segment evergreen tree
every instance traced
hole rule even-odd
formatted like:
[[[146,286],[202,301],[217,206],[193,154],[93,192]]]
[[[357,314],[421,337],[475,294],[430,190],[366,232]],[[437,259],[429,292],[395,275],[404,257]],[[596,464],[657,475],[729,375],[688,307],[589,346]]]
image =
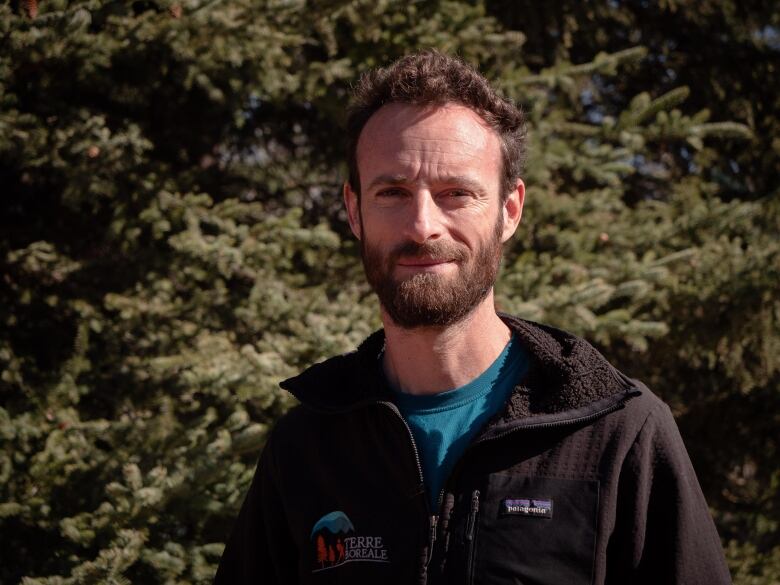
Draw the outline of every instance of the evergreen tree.
[[[580,3],[423,2],[235,0],[137,1],[48,0],[0,4],[0,272],[0,530],[5,538],[0,564],[2,583],[209,583],[269,428],[293,402],[276,384],[311,363],[353,347],[379,324],[376,303],[364,281],[356,248],[345,224],[339,194],[343,178],[343,110],[350,84],[361,72],[418,48],[436,46],[474,63],[527,110],[531,126],[525,219],[507,252],[497,291],[500,308],[585,334],[627,373],[644,379],[673,406],[725,541],[736,583],[764,585],[780,580],[777,440],[780,322],[777,172],[777,97],[754,76],[772,68],[760,58],[777,55],[777,17],[757,4],[698,12],[693,2],[666,2],[658,9],[624,1],[579,9]],[[679,35],[718,45],[712,56],[666,39],[662,24],[678,23]],[[727,50],[756,58],[755,68],[721,62]]]

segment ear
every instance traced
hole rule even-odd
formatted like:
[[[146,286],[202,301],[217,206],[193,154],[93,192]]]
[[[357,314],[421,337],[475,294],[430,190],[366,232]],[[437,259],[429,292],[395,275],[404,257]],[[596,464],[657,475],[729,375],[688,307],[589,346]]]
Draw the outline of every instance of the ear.
[[[509,193],[504,202],[502,211],[504,224],[502,238],[502,242],[505,242],[511,238],[515,232],[519,224],[521,219],[525,195],[525,186],[522,180],[518,178],[515,188]]]
[[[344,183],[343,190],[343,196],[349,223],[351,230],[358,240],[362,238],[360,215],[360,205],[358,196],[352,189],[348,181]]]

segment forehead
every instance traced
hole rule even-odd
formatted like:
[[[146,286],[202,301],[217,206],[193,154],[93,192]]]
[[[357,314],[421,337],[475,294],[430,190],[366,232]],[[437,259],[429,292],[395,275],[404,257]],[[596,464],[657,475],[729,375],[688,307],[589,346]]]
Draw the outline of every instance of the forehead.
[[[497,135],[478,114],[466,107],[458,104],[449,104],[434,106],[421,106],[394,103],[382,107],[369,120],[361,133],[357,148],[357,161],[361,176],[361,183],[369,183],[373,176],[391,173],[435,179],[437,175],[472,173],[493,177],[497,180],[501,162],[500,142]]]

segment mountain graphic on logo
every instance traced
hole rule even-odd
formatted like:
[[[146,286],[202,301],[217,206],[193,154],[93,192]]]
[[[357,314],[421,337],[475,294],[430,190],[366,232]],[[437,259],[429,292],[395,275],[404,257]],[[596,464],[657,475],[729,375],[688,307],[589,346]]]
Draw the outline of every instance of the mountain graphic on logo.
[[[325,515],[317,521],[312,530],[311,537],[312,539],[316,533],[326,528],[330,533],[334,534],[354,532],[355,528],[345,513],[339,511],[335,511]]]

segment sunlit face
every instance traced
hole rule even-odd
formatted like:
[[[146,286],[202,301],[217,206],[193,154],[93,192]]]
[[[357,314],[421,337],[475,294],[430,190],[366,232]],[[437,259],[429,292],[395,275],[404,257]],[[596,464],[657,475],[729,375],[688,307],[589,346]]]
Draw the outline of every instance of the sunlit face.
[[[388,104],[371,117],[360,135],[357,151],[361,190],[360,198],[346,186],[345,196],[352,229],[361,242],[362,255],[367,277],[387,314],[398,325],[406,328],[448,325],[462,320],[491,292],[500,262],[502,244],[514,233],[522,210],[523,188],[521,182],[502,204],[500,194],[501,151],[498,136],[471,109],[455,104],[423,107],[405,104]]]

